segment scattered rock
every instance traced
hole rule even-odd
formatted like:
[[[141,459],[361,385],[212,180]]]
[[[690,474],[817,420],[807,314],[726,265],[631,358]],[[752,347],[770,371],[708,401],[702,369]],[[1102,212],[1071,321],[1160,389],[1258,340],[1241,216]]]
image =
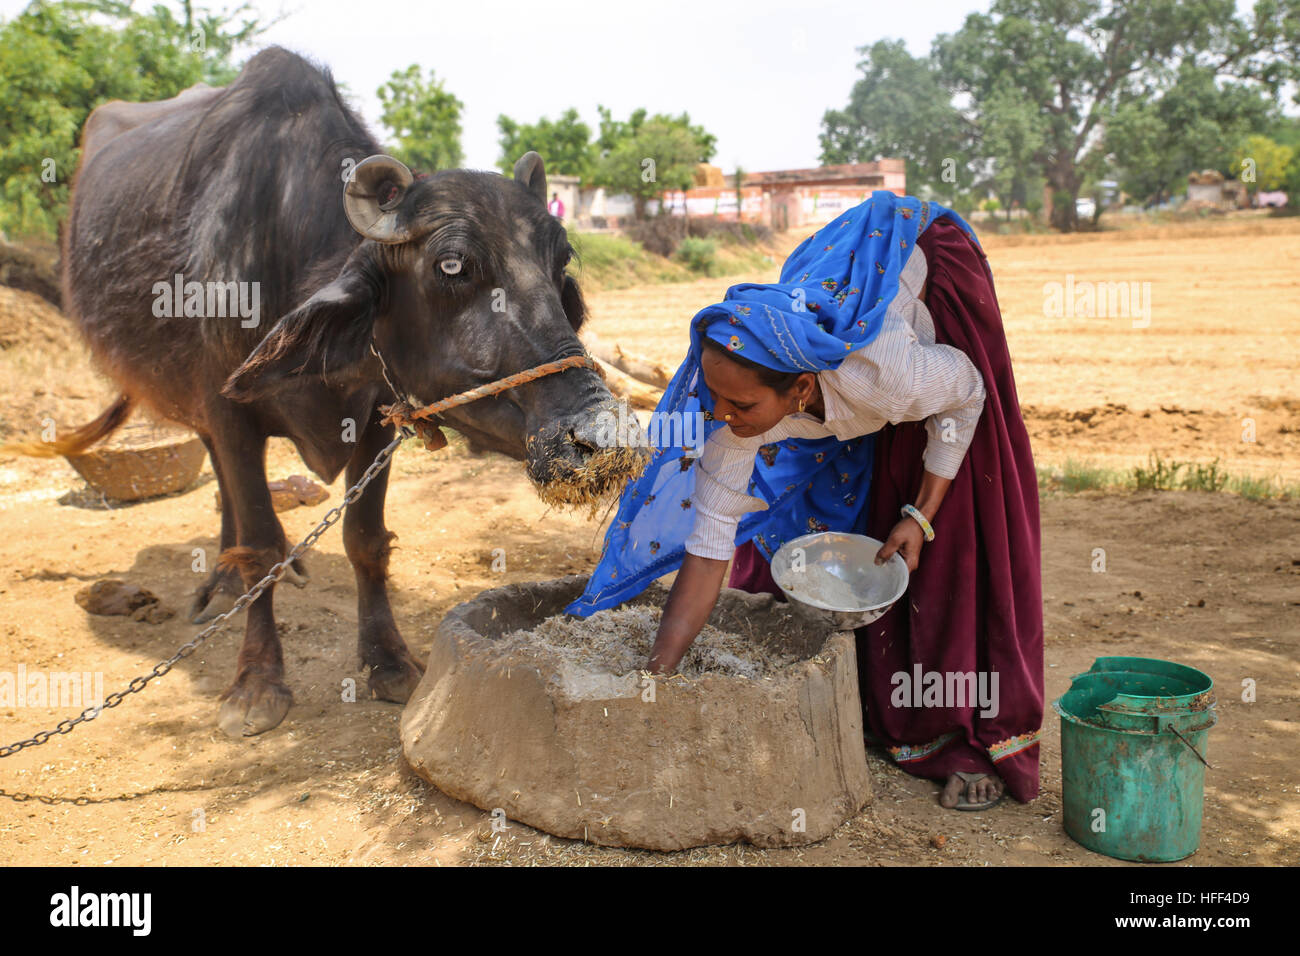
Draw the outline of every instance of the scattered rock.
[[[274,512],[282,512],[301,506],[310,506],[318,504],[329,498],[329,492],[321,485],[302,475],[293,475],[285,479],[268,482],[268,489],[271,494]],[[223,506],[219,489],[214,495],[214,502],[216,510],[220,511]]]
[[[105,579],[93,583],[82,589],[75,595],[76,603],[89,613],[107,616],[128,616],[137,621],[144,621],[157,624],[174,616],[174,611],[163,606],[160,599],[147,589],[116,579]]]

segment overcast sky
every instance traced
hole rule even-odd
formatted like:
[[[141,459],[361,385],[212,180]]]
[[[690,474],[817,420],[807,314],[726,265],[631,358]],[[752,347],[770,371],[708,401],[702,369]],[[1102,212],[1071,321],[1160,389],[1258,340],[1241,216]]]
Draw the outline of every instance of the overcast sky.
[[[501,112],[525,123],[575,107],[595,132],[599,103],[622,119],[636,107],[674,114],[684,111],[718,138],[714,162],[730,172],[738,164],[750,171],[816,166],[818,162],[820,119],[826,109],[845,105],[856,74],[857,48],[883,38],[902,38],[914,55],[926,53],[935,34],[957,30],[969,12],[988,10],[988,0],[649,0],[583,0],[579,2],[522,2],[518,0],[252,0],[265,14],[289,13],[260,43],[279,43],[329,66],[360,102],[365,120],[382,140],[376,91],[393,71],[415,63],[432,70],[464,104],[462,141],[467,167],[493,168],[499,152],[496,118]],[[0,0],[0,17],[10,18],[26,6],[23,0]],[[150,0],[136,0],[136,9],[146,9]],[[234,5],[212,0],[213,8]]]

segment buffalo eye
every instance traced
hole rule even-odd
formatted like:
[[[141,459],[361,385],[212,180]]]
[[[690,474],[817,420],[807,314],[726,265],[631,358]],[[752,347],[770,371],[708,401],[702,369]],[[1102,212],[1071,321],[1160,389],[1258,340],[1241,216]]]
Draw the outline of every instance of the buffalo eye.
[[[462,272],[464,264],[461,258],[453,256],[449,256],[440,260],[438,264],[442,272],[447,275],[452,276],[458,275]]]

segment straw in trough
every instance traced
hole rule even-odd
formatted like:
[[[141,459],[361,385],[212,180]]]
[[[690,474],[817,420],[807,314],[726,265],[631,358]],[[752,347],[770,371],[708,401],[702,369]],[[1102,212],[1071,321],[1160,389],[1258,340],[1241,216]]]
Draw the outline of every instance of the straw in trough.
[[[639,672],[646,665],[662,616],[662,608],[642,604],[596,612],[585,619],[561,614],[544,619],[531,629],[504,634],[500,645],[502,649],[525,647],[576,666],[583,670],[622,676]],[[677,673],[688,679],[714,674],[755,679],[766,677],[801,658],[794,648],[777,649],[767,643],[706,624],[678,666]]]

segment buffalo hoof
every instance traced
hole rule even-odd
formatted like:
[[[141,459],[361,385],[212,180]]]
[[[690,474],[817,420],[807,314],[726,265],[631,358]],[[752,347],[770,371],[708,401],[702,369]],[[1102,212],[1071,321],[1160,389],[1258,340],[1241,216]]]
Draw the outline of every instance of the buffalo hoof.
[[[286,684],[263,677],[250,676],[236,682],[223,696],[223,702],[218,715],[218,725],[227,735],[238,738],[260,734],[280,724],[293,703],[293,694]]]
[[[306,587],[310,580],[310,576],[300,557],[292,562],[281,579],[299,588]]]
[[[201,624],[209,621],[233,607],[235,600],[244,592],[238,572],[234,569],[214,570],[204,583],[195,590],[189,613],[191,623]]]
[[[238,570],[234,568],[214,570],[205,582],[195,591],[189,613],[191,623],[200,624],[210,621],[231,608],[235,602],[245,591]],[[311,578],[301,558],[290,563],[282,579],[298,588],[306,587]]]
[[[401,659],[393,663],[371,665],[369,680],[370,691],[373,698],[399,703],[406,703],[420,681],[424,673],[425,667],[407,653]]]

